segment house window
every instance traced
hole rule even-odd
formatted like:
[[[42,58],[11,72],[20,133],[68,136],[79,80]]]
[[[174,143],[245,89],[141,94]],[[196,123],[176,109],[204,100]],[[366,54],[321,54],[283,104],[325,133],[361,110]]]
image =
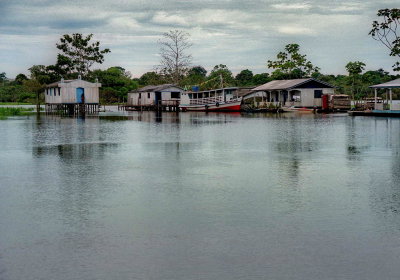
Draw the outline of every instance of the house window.
[[[148,99],[150,99],[150,92],[148,92]]]
[[[180,97],[180,92],[171,92],[171,98],[179,99]]]
[[[60,97],[61,88],[58,88],[58,94]]]
[[[297,102],[301,102],[301,91],[297,90],[295,90],[291,92],[292,94],[292,100],[290,101]]]
[[[321,98],[322,96],[322,90],[314,90],[314,98]]]

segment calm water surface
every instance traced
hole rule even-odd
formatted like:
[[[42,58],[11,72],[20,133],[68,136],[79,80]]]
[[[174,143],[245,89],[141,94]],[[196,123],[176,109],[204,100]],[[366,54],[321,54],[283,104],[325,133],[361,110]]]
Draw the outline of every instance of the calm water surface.
[[[400,279],[400,118],[349,117],[345,115],[255,115],[190,113],[157,115],[153,112],[134,113],[124,117],[112,112],[98,118],[74,119],[51,116],[14,118],[0,122],[0,280],[39,279],[283,279]]]

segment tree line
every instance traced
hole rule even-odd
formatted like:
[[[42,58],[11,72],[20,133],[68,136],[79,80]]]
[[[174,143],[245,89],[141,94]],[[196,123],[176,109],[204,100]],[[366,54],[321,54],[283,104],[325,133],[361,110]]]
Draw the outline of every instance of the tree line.
[[[132,78],[131,73],[120,66],[111,67],[105,70],[98,69],[92,70],[94,64],[103,64],[106,55],[112,51],[107,48],[100,48],[100,41],[93,41],[93,33],[86,36],[79,33],[63,35],[55,46],[59,51],[54,65],[34,65],[28,69],[29,77],[23,74],[18,74],[14,80],[8,79],[5,72],[0,73],[0,102],[27,102],[36,103],[38,99],[43,99],[42,93],[46,84],[65,79],[75,79],[79,77],[93,82],[97,79],[102,85],[100,92],[100,103],[114,103],[123,101],[129,91],[148,85],[157,85],[167,83],[173,83],[189,90],[193,86],[205,89],[230,86],[251,87],[263,84],[273,80],[304,78],[312,77],[329,83],[337,87],[337,92],[352,95],[353,99],[358,99],[371,94],[368,86],[389,81],[399,77],[381,69],[370,71],[365,71],[366,64],[361,61],[350,61],[344,67],[348,75],[329,75],[321,73],[321,69],[308,60],[306,55],[300,52],[300,46],[295,43],[286,45],[283,50],[278,53],[275,60],[268,60],[266,66],[271,72],[255,74],[247,68],[234,75],[225,64],[216,64],[209,73],[202,65],[192,66],[192,56],[189,51],[192,44],[190,40],[190,34],[179,30],[172,30],[163,34],[158,43],[160,47],[160,63],[154,67],[153,71],[145,73],[140,78]],[[380,20],[372,22],[372,28],[369,34],[374,39],[380,42],[389,49],[389,56],[400,58],[400,37],[396,28],[400,23],[400,9],[380,9],[377,14]],[[396,62],[393,66],[393,71],[400,71],[400,62]]]

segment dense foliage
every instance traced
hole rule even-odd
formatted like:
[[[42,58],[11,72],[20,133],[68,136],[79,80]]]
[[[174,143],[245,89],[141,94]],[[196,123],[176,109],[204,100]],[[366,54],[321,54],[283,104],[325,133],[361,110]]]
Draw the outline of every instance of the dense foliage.
[[[115,67],[111,67],[106,70],[102,70],[98,69],[90,73],[88,80],[93,81],[97,80],[103,85],[100,89],[100,102],[104,104],[123,102],[126,98],[128,92],[134,89],[138,88],[138,82],[131,79],[131,74],[121,67],[117,66]]]
[[[179,31],[171,31],[164,34],[163,40],[160,41],[163,66],[157,70],[144,73],[140,78],[132,78],[130,73],[120,66],[116,66],[103,70],[90,70],[94,63],[100,64],[104,62],[104,55],[111,51],[107,49],[100,49],[100,43],[91,41],[93,35],[84,36],[78,33],[70,35],[63,35],[56,46],[62,52],[58,54],[54,65],[34,65],[28,69],[30,75],[19,74],[12,80],[7,78],[6,72],[0,72],[0,102],[23,102],[32,103],[43,102],[44,97],[42,93],[46,84],[65,79],[76,79],[80,74],[82,78],[93,82],[97,80],[101,83],[100,96],[101,103],[113,103],[126,101],[128,91],[148,85],[158,85],[168,83],[176,84],[186,89],[190,89],[195,86],[203,90],[213,88],[234,86],[243,87],[254,87],[275,80],[290,79],[312,77],[329,83],[336,87],[336,92],[351,95],[355,100],[372,94],[369,86],[389,81],[399,77],[390,74],[382,69],[364,72],[366,67],[365,63],[358,61],[349,62],[343,67],[349,75],[325,75],[320,73],[320,69],[307,59],[305,54],[300,54],[300,46],[296,44],[289,44],[285,46],[284,51],[279,52],[275,60],[269,60],[267,65],[272,73],[264,73],[254,74],[249,69],[245,69],[234,75],[227,65],[221,64],[215,65],[209,74],[201,65],[189,67],[191,60],[191,55],[186,52],[191,45],[188,40],[189,34]],[[399,23],[399,9],[386,9],[378,11],[378,16],[383,17],[383,22],[373,22],[373,28],[370,33],[375,39],[382,41],[391,51],[390,56],[400,56],[400,40],[394,27]],[[394,70],[400,70],[400,66],[397,62],[394,66]]]
[[[300,46],[297,44],[289,44],[285,46],[285,50],[278,53],[276,61],[268,60],[268,67],[275,70],[272,74],[272,76],[280,77],[287,79],[294,79],[298,78],[309,77],[314,73],[318,73],[320,69],[314,66],[311,62],[306,59],[306,55],[299,54]]]

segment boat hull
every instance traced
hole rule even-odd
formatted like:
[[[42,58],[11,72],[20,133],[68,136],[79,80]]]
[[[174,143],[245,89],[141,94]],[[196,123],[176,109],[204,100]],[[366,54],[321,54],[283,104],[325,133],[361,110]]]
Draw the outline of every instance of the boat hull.
[[[226,112],[236,112],[241,111],[241,101],[236,101],[238,102],[221,103],[223,104],[214,103],[210,104],[194,105],[180,105],[180,108],[184,111],[201,111]]]
[[[309,113],[313,113],[317,110],[313,108],[301,107],[284,107],[281,109],[285,112],[294,112]]]

